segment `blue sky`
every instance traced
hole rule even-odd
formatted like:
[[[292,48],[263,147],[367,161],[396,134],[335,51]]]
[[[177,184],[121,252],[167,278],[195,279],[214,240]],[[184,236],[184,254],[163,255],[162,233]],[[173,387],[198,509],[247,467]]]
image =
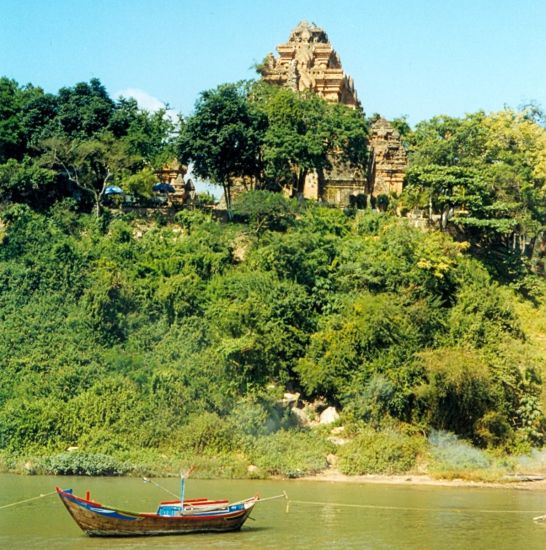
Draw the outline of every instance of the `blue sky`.
[[[154,99],[168,103],[175,110],[189,115],[200,91],[222,84],[256,76],[251,66],[287,39],[292,29],[303,18],[325,29],[346,70],[352,77],[367,114],[379,112],[388,118],[407,114],[411,123],[440,114],[458,116],[478,110],[499,110],[505,105],[514,107],[533,100],[546,107],[546,0],[127,0],[0,0],[0,74],[24,83],[30,82],[54,93],[61,87],[98,76],[112,95],[128,89],[153,105]]]

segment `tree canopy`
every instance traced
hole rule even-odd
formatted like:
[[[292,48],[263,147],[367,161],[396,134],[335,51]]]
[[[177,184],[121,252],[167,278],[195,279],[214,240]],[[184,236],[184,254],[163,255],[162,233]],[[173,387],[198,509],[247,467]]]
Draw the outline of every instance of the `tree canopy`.
[[[439,215],[441,227],[457,226],[470,241],[489,251],[501,248],[530,255],[546,225],[546,129],[539,125],[528,111],[505,110],[487,115],[482,112],[468,115],[463,118],[439,117],[418,124],[413,132],[407,136],[410,153],[410,163],[403,203],[409,206],[417,205]]]
[[[93,206],[97,211],[104,185],[115,183],[124,187],[124,180],[146,169],[157,169],[174,157],[173,139],[175,126],[164,109],[152,113],[139,109],[135,99],[112,100],[98,78],[60,89],[58,94],[46,94],[42,89],[31,85],[20,86],[13,80],[2,78],[0,84],[0,200],[27,203],[36,208],[46,208],[59,200],[71,197],[85,210]]]
[[[226,193],[226,199],[229,203],[231,182],[235,178],[258,178],[261,170],[260,150],[264,126],[266,122],[262,114],[252,106],[248,99],[248,86],[241,84],[224,84],[213,90],[202,92],[195,106],[195,113],[182,124],[178,144],[179,159],[184,163],[192,162],[194,172],[201,177],[222,185]]]
[[[192,162],[197,175],[225,186],[228,199],[231,183],[237,178],[244,183],[246,178],[252,182],[251,187],[278,190],[286,188],[293,194],[301,193],[306,176],[313,171],[320,172],[331,167],[333,158],[364,169],[366,161],[367,125],[362,113],[341,105],[332,105],[313,94],[300,94],[289,89],[260,83],[252,84],[227,84],[202,93],[196,105],[194,114],[187,119],[182,126],[178,143],[179,158],[185,163]]]

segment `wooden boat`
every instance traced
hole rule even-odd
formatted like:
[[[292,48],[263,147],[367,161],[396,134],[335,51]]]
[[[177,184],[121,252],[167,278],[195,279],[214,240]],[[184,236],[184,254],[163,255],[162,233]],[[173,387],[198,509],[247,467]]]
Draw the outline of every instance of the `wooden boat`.
[[[81,529],[89,536],[101,536],[106,537],[160,535],[173,535],[204,532],[223,532],[239,530],[249,516],[255,504],[260,500],[257,496],[231,503],[226,500],[193,499],[161,502],[156,513],[135,513],[122,510],[91,500],[89,493],[83,498],[74,495],[71,489],[64,490],[56,488],[57,493],[70,514]]]

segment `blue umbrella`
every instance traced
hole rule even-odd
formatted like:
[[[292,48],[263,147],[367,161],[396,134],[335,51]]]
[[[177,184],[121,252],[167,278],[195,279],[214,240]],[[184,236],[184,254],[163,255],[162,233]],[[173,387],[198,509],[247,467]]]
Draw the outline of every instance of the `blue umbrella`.
[[[160,182],[155,184],[152,188],[154,192],[167,193],[173,193],[175,192],[175,188],[171,185],[167,183]]]
[[[105,195],[109,195],[122,194],[124,193],[122,189],[118,186],[109,186],[105,189],[104,194]]]

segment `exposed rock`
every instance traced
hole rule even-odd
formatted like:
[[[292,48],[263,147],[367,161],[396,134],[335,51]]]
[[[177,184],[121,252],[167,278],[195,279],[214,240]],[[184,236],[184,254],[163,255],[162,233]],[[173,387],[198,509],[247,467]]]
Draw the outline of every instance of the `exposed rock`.
[[[245,261],[251,242],[247,234],[239,234],[235,239],[233,245],[233,261],[241,263]]]
[[[332,429],[330,433],[333,435],[339,435],[345,432],[345,427],[343,426],[337,426]]]
[[[339,419],[339,415],[335,407],[331,406],[323,411],[320,415],[320,424],[324,425],[331,424],[335,422]]]
[[[328,403],[325,400],[321,399],[317,399],[311,403],[307,405],[310,410],[319,414],[323,411],[328,407]]]
[[[337,456],[331,453],[329,454],[328,454],[326,458],[328,465],[332,467],[336,467],[337,465]]]
[[[282,402],[284,407],[288,406],[292,407],[296,406],[298,402],[300,397],[300,393],[290,393],[286,392],[283,397],[283,401]]]
[[[253,474],[255,475],[259,473],[259,468],[255,465],[250,465],[247,467],[247,471],[249,474]]]
[[[303,427],[311,425],[312,423],[304,409],[301,409],[295,407],[291,409],[292,414],[296,417],[299,425]]]
[[[327,438],[330,442],[337,446],[341,446],[347,444],[350,440],[345,438],[333,436],[331,436]]]

